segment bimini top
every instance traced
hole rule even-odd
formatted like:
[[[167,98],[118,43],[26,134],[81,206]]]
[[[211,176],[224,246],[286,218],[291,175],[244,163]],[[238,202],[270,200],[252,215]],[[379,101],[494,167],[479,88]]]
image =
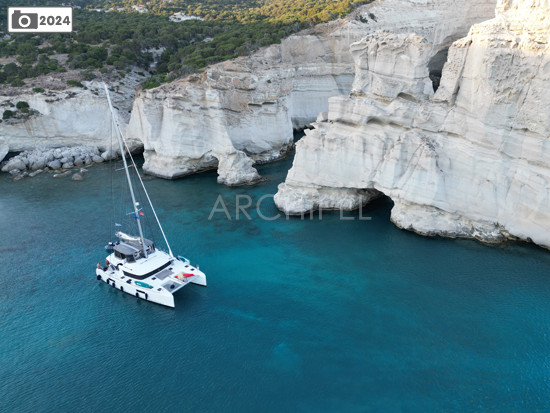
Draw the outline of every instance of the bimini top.
[[[128,262],[132,262],[144,256],[141,244],[139,241],[124,241],[126,242],[119,243],[114,246],[114,253],[117,258],[123,259],[127,259]],[[148,254],[152,253],[155,249],[153,241],[148,239],[144,239],[145,248]]]

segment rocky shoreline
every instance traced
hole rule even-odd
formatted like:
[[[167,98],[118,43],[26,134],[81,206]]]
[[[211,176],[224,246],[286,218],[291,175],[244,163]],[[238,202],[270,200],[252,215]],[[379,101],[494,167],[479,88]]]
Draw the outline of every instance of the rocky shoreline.
[[[32,177],[43,172],[52,172],[54,178],[69,175],[73,168],[81,168],[78,172],[73,175],[73,180],[79,180],[79,174],[88,171],[83,167],[89,167],[96,164],[119,157],[118,153],[110,150],[101,152],[97,147],[82,145],[79,146],[54,148],[39,148],[14,154],[4,161],[0,163],[0,170],[13,176],[15,182],[26,177]]]

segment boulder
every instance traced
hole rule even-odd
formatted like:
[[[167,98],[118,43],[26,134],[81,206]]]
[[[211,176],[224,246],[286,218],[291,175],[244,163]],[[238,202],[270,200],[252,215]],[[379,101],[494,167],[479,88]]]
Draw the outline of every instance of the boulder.
[[[115,158],[116,157],[116,153],[110,150],[107,150],[101,154],[101,157],[105,160],[110,160]]]
[[[18,156],[13,158],[12,158],[6,163],[2,169],[3,172],[9,172],[16,169],[20,170],[24,170],[26,169],[26,165],[24,161]]]
[[[54,174],[53,177],[54,178],[61,178],[69,175],[72,173],[69,171],[64,171],[66,172]]]
[[[28,174],[30,175],[28,176],[33,177],[45,171],[43,169],[39,169],[37,170],[36,170],[31,173]]]
[[[60,169],[62,166],[62,162],[61,164],[60,160],[53,160],[47,164],[48,166],[49,167],[53,169]]]
[[[42,158],[35,158],[30,164],[30,168],[28,169],[34,170],[38,170],[44,168],[46,165],[46,159]]]

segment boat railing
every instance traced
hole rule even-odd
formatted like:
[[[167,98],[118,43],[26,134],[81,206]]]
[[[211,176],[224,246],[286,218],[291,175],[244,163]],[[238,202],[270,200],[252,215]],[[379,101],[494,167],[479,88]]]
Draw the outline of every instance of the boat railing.
[[[180,255],[178,255],[177,258],[181,261],[183,261],[187,263],[188,264],[190,264],[190,260]]]

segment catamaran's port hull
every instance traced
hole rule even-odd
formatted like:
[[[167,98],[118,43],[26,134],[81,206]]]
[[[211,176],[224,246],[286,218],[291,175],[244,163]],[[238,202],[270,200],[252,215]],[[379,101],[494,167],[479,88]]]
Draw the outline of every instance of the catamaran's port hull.
[[[141,299],[152,302],[169,307],[175,308],[174,299],[172,293],[164,289],[160,291],[153,289],[139,287],[133,284],[126,282],[129,279],[122,280],[114,274],[108,271],[104,271],[101,269],[96,269],[97,279],[103,281],[112,287],[126,293]],[[174,288],[176,290],[182,287],[180,285],[179,288]]]

